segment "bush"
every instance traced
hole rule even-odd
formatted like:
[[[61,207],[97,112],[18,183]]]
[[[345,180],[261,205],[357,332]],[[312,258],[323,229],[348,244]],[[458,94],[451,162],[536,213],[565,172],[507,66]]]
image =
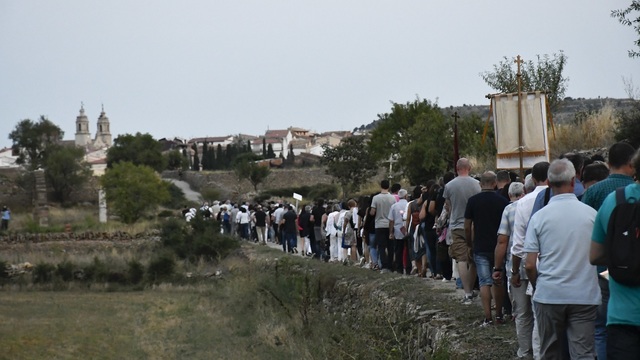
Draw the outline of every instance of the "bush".
[[[555,137],[553,128],[549,127],[548,134],[552,158],[556,158],[560,155],[569,152],[580,150],[609,147],[614,141],[614,129],[616,128],[617,118],[611,105],[608,104],[598,111],[578,115],[573,123],[557,125],[555,127]]]
[[[65,260],[57,265],[56,270],[56,275],[60,277],[63,281],[71,281],[74,277],[74,264],[67,260]]]
[[[88,281],[103,282],[107,282],[109,277],[109,271],[106,264],[97,257],[94,257],[93,262],[84,268],[85,280]]]
[[[147,273],[150,282],[157,283],[170,279],[174,273],[176,264],[173,257],[170,253],[164,252],[152,259],[149,264],[147,269]]]
[[[196,262],[199,258],[203,258],[207,260],[213,260],[226,257],[231,251],[239,247],[238,241],[234,238],[220,233],[220,227],[218,221],[206,220],[199,213],[188,223],[181,219],[176,218],[170,219],[162,224],[161,235],[163,245],[181,259],[186,259],[192,262]]]
[[[50,283],[53,279],[56,268],[54,265],[47,263],[37,263],[33,270],[33,283]]]
[[[172,183],[168,183],[169,198],[161,204],[168,208],[177,209],[181,208],[186,201],[184,193],[179,187]]]
[[[9,278],[9,274],[7,271],[7,266],[8,266],[7,262],[0,260],[0,279],[4,279]]]
[[[128,272],[127,270],[128,279],[129,283],[136,285],[143,281],[144,275],[144,268],[142,264],[138,261],[137,260],[133,260],[128,263]]]

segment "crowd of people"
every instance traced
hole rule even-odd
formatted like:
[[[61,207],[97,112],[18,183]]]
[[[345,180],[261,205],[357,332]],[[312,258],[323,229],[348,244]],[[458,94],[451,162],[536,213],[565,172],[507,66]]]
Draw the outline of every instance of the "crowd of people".
[[[610,147],[607,159],[568,153],[553,161],[536,163],[522,181],[507,171],[485,171],[474,177],[470,161],[463,157],[456,163],[456,175],[452,172],[413,188],[410,193],[399,185],[382,179],[378,193],[342,202],[320,199],[297,210],[292,204],[281,203],[249,204],[214,203],[201,209],[221,223],[222,232],[263,244],[270,242],[280,245],[284,252],[295,253],[326,261],[357,265],[383,274],[393,272],[455,283],[463,293],[461,304],[473,304],[479,295],[482,311],[481,327],[499,325],[511,320],[515,322],[518,358],[545,359],[640,359],[640,282],[637,287],[621,281],[619,275],[610,277],[605,265],[612,264],[608,255],[612,226],[608,223],[620,201],[633,203],[640,198],[640,188],[635,169],[640,169],[640,154],[629,144],[621,142]],[[637,218],[632,231],[636,241],[640,235]],[[185,208],[187,221],[194,214]]]

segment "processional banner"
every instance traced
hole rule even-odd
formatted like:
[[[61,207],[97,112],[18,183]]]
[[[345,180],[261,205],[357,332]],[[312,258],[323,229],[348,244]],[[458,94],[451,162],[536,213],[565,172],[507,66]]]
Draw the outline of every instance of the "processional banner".
[[[493,95],[492,104],[496,146],[497,152],[497,169],[520,169],[520,146],[522,146],[523,168],[530,168],[539,161],[549,161],[549,150],[547,132],[546,94],[539,92],[522,92],[522,145],[519,141],[518,98],[518,93]]]

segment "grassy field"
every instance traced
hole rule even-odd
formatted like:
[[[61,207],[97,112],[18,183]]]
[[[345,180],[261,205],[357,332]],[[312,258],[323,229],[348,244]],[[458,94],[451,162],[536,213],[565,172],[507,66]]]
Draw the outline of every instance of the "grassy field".
[[[477,359],[510,358],[515,350],[515,334],[513,323],[484,330],[477,327],[482,314],[479,305],[468,307],[459,304],[453,285],[391,274],[382,275],[368,270],[334,264],[327,264],[288,255],[267,247],[244,245],[240,251],[211,268],[201,266],[179,271],[192,270],[194,275],[174,283],[148,286],[141,290],[105,284],[93,284],[88,287],[77,283],[64,286],[5,284],[0,291],[0,359],[7,359],[181,359],[419,359],[418,349],[425,348],[425,336],[419,325],[428,321],[451,334],[451,338],[443,339],[435,354],[424,354],[433,359]],[[439,320],[408,316],[406,310],[410,306],[417,307],[417,311],[439,310]],[[202,276],[197,274],[218,269],[223,276]],[[44,243],[35,254],[41,257],[46,251]],[[6,249],[0,249],[0,257],[7,254]],[[113,248],[104,251],[114,255]]]

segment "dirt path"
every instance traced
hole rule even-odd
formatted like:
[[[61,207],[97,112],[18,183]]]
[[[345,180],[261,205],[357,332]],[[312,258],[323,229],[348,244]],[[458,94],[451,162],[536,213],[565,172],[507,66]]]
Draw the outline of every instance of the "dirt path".
[[[165,179],[163,180],[168,181],[174,184],[180,188],[183,192],[185,194],[185,198],[190,201],[201,202],[202,200],[202,196],[199,192],[193,191],[188,183],[180,180],[172,179]]]

